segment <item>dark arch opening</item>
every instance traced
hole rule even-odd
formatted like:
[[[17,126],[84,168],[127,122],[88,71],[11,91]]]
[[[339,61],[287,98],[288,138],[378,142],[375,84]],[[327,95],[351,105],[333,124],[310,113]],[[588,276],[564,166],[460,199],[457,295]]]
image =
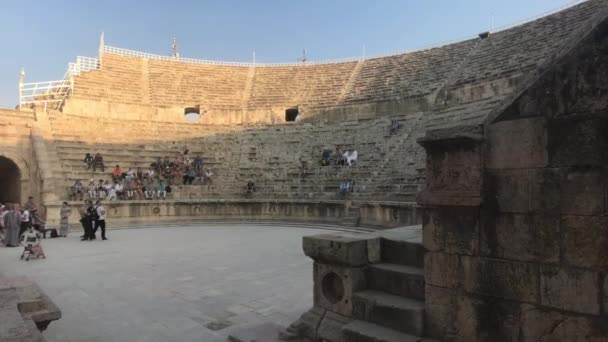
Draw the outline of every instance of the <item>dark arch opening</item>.
[[[21,175],[18,166],[11,160],[5,157],[0,156],[0,203],[21,203]]]

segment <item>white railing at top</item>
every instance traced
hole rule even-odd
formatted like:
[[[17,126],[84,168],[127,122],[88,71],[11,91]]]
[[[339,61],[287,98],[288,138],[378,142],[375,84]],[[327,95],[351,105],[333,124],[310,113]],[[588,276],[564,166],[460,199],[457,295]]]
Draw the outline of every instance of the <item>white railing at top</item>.
[[[38,82],[26,83],[22,83],[19,85],[20,93],[20,109],[25,105],[32,104],[38,104],[55,103],[62,103],[65,99],[72,88],[73,84],[69,77],[62,80]]]
[[[81,73],[99,69],[100,67],[100,63],[98,58],[94,58],[88,57],[78,56],[75,63],[70,63],[68,69],[71,76],[76,76],[81,74]]]
[[[75,63],[69,63],[68,68],[62,80],[25,83],[19,83],[20,97],[19,101],[21,109],[25,105],[29,105],[44,104],[46,108],[46,103],[57,103],[58,108],[62,104],[73,89],[73,77],[89,71],[99,69],[100,65],[98,58],[78,56]]]
[[[154,60],[173,61],[177,61],[186,63],[197,64],[232,66],[249,67],[253,66],[258,67],[296,66],[322,64],[326,64],[350,62],[354,62],[362,60],[362,57],[347,58],[323,61],[292,62],[284,63],[264,63],[242,62],[219,61],[187,58],[178,58],[171,56],[165,56],[115,47],[104,45],[104,52],[129,57],[135,57]]]
[[[125,56],[168,61],[177,61],[186,63],[215,65],[236,66],[249,67],[253,66],[258,67],[302,66],[307,65],[330,64],[361,61],[371,59],[389,57],[403,54],[433,49],[471,39],[478,39],[478,34],[474,34],[436,44],[434,44],[420,48],[401,50],[369,56],[363,56],[321,61],[292,62],[282,63],[271,63],[237,62],[221,61],[185,58],[176,58],[172,56],[165,56],[104,45],[104,52]],[[548,16],[585,2],[590,0],[573,0],[561,6],[532,17],[527,18],[513,23],[495,28],[489,28],[491,33],[495,33],[507,30],[514,27],[534,21],[543,17]]]

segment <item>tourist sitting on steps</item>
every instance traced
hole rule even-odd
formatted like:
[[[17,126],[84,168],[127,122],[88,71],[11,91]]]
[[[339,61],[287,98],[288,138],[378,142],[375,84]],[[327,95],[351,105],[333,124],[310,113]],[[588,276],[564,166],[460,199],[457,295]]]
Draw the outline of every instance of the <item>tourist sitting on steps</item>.
[[[325,149],[322,153],[322,158],[320,162],[320,165],[323,166],[327,166],[331,164],[332,154],[331,156],[332,152],[330,149]]]
[[[90,153],[86,153],[86,154],[83,161],[86,168],[87,169],[91,169],[91,168],[93,164],[93,157]]]
[[[166,199],[167,192],[166,189],[167,186],[163,180],[160,180],[158,184],[157,191],[157,198],[160,199]]]
[[[98,198],[103,198],[107,196],[106,190],[105,183],[104,185],[103,179],[100,179],[97,185],[96,191],[97,191]]]
[[[350,189],[350,185],[349,181],[345,180],[342,180],[340,183],[339,188],[339,194],[341,197],[345,197],[347,193],[348,193]]]
[[[120,182],[120,180],[116,182],[114,186],[114,190],[116,194],[116,198],[120,200],[121,199],[125,199],[125,192],[124,187],[121,180]]]
[[[123,173],[120,167],[120,165],[116,165],[116,166],[112,173],[113,175],[113,181],[116,182],[122,179],[123,177]]]
[[[357,160],[358,154],[356,150],[348,150],[343,154],[344,164],[344,165],[351,166],[353,162],[354,162]]]
[[[391,120],[390,130],[390,134],[395,134],[398,129],[400,128],[400,124],[398,120]]]
[[[207,185],[208,187],[208,188],[213,184],[213,180],[212,177],[214,174],[211,169],[206,169],[205,168],[204,173],[203,185]]]
[[[154,198],[156,191],[156,187],[153,183],[153,181],[149,179],[146,184],[144,193],[146,199],[150,200]]]
[[[197,156],[194,160],[194,167],[198,170],[202,170],[203,168],[203,161],[201,157],[199,156]]]
[[[81,182],[81,180],[76,180],[76,181],[72,187],[72,195],[71,193],[72,200],[78,200],[82,201],[83,200],[84,188]]]
[[[91,179],[88,185],[87,190],[89,199],[94,199],[96,198],[97,186],[94,181],[95,180]]]
[[[338,146],[336,149],[334,156],[334,161],[335,165],[341,166],[344,165],[345,161],[343,154]]]
[[[94,158],[93,165],[93,172],[96,172],[96,168],[100,168],[102,173],[103,171],[104,173],[105,167],[102,155],[99,153],[97,153]]]
[[[185,170],[183,178],[183,184],[186,185],[191,185],[194,180],[196,177],[196,173],[194,169],[192,168],[188,168],[188,166]]]
[[[106,198],[108,201],[115,200],[117,199],[117,195],[115,189],[115,187],[111,184],[109,184],[106,180],[106,184],[104,186],[106,190],[107,196]]]
[[[252,179],[250,179],[247,184],[246,187],[246,194],[247,196],[251,196],[256,190],[256,188],[255,181]]]

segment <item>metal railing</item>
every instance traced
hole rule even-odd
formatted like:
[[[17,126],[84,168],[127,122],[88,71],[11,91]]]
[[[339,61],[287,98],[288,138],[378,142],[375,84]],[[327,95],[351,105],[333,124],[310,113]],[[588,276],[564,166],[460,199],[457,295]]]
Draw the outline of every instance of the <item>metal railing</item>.
[[[24,106],[31,105],[44,104],[46,109],[47,103],[53,103],[60,107],[73,89],[73,77],[86,72],[99,69],[100,65],[99,59],[90,57],[78,56],[75,63],[68,63],[68,68],[62,80],[24,83],[19,83],[19,91],[20,93],[19,106],[21,110]]]
[[[279,63],[264,63],[242,62],[219,61],[188,58],[178,58],[171,56],[165,56],[115,47],[104,45],[104,52],[129,57],[134,57],[154,60],[171,61],[176,61],[193,64],[220,65],[224,66],[257,67],[267,67],[290,66],[315,65],[322,64],[330,64],[361,61],[364,57],[358,57],[338,59],[322,61],[293,62]]]
[[[31,104],[50,103],[62,103],[65,99],[73,87],[72,80],[70,78],[61,80],[26,83],[22,83],[19,85],[20,91],[20,109],[25,105]]]
[[[98,58],[94,58],[81,56],[77,56],[77,59],[75,63],[70,63],[68,69],[71,76],[76,76],[81,74],[81,73],[99,69],[100,67],[100,63]]]

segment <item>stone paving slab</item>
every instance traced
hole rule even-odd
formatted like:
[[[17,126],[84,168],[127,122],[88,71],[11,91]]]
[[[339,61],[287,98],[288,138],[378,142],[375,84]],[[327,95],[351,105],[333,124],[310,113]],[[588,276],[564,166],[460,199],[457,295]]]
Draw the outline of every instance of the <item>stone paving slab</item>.
[[[108,231],[109,241],[80,242],[76,232],[65,238],[42,240],[48,258],[25,262],[18,259],[22,249],[0,247],[0,268],[5,276],[26,275],[36,282],[62,311],[63,317],[49,326],[44,335],[48,342],[163,341],[199,341],[212,342],[227,341],[229,332],[240,327],[255,324],[271,323],[287,326],[312,306],[312,261],[302,253],[302,236],[328,233],[325,229],[285,227],[274,225],[190,225],[186,227],[174,226],[163,228],[129,229]]]

